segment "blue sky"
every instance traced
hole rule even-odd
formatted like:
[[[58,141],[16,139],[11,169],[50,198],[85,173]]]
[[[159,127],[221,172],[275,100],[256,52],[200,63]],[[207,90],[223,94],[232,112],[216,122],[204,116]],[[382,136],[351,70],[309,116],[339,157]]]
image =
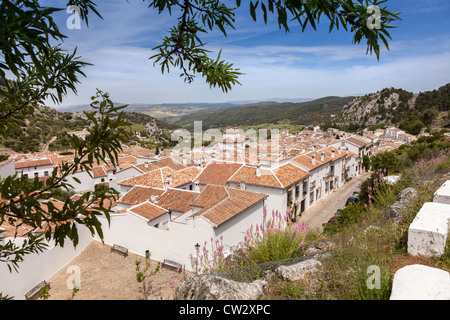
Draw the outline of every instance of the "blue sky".
[[[184,82],[176,68],[169,74],[161,74],[160,67],[147,58],[155,53],[150,49],[161,43],[161,39],[176,21],[177,15],[159,15],[141,0],[103,0],[96,1],[103,20],[91,14],[88,27],[83,23],[80,30],[66,28],[66,21],[70,15],[64,10],[54,16],[61,31],[68,36],[62,46],[69,50],[78,47],[78,53],[84,60],[95,65],[85,68],[86,78],[81,78],[82,83],[78,85],[78,95],[69,94],[61,105],[88,104],[97,88],[109,92],[112,100],[126,104],[139,103],[224,102],[228,101],[259,100],[274,98],[318,98],[331,95],[341,96],[371,93],[390,86],[416,92],[431,90],[450,82],[450,27],[447,20],[450,9],[450,0],[389,0],[386,4],[390,11],[402,11],[401,20],[395,24],[399,27],[391,30],[390,52],[383,48],[379,62],[374,55],[366,55],[366,44],[352,45],[352,33],[341,30],[328,33],[328,22],[324,20],[315,32],[310,26],[303,33],[293,25],[289,35],[279,29],[274,16],[265,26],[261,14],[255,23],[251,18],[245,0],[236,15],[235,30],[228,30],[228,37],[224,37],[220,32],[211,32],[202,39],[208,43],[206,48],[216,53],[222,48],[222,57],[231,62],[245,74],[240,79],[242,86],[236,86],[227,94],[216,88],[212,88],[199,76],[191,85]],[[43,4],[64,8],[67,1],[57,0],[45,0]]]

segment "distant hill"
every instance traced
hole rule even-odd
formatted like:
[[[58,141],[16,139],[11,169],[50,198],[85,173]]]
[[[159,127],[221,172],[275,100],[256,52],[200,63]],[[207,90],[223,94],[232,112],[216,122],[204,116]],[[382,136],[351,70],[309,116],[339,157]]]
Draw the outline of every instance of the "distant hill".
[[[380,91],[360,97],[356,97],[345,106],[340,114],[326,122],[325,127],[334,127],[349,131],[357,131],[368,127],[373,128],[394,125],[412,134],[418,134],[424,128],[450,128],[450,83],[437,89],[414,94],[405,90],[396,88],[386,88]]]
[[[69,140],[67,133],[73,131],[78,131],[89,126],[86,116],[81,112],[62,112],[52,108],[41,106],[35,109],[34,115],[28,115],[19,119],[20,125],[20,130],[16,131],[11,131],[7,138],[0,137],[0,153],[7,154],[14,152],[23,153],[44,151],[58,151],[65,150],[70,147]],[[155,137],[151,142],[157,146],[161,141],[157,139],[162,136],[166,141],[171,132],[180,126],[167,123],[144,114],[135,112],[124,112],[123,119],[131,124],[131,130],[135,132],[142,132],[144,137]]]
[[[331,115],[336,115],[341,112],[344,106],[351,101],[355,97],[341,97],[331,96],[310,101],[297,103],[289,102],[282,103],[274,102],[261,102],[223,108],[212,108],[198,112],[179,117],[178,119],[171,119],[170,121],[176,124],[191,129],[195,121],[202,121],[203,125],[203,129],[214,128],[220,128],[236,126],[244,126],[264,124],[275,124],[281,121],[289,121],[290,124],[299,125],[308,125],[312,123],[320,123],[330,119]]]
[[[225,108],[247,104],[260,103],[303,102],[313,100],[310,98],[296,98],[292,99],[278,98],[272,98],[274,99],[233,101],[213,103],[177,103],[147,104],[145,103],[129,104],[125,110],[128,112],[137,112],[146,114],[158,119],[173,123],[181,118],[182,116],[211,109]],[[90,105],[77,105],[73,106],[58,107],[58,110],[62,112],[79,112],[90,109]],[[126,103],[115,102],[115,106],[125,105]]]

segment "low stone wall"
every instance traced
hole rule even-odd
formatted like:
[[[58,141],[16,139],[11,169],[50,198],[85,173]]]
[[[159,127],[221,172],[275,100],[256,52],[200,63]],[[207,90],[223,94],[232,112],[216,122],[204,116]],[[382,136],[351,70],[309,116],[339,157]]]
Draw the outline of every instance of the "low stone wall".
[[[450,220],[450,204],[446,204],[435,202],[427,202],[422,207],[411,224],[408,231],[408,253],[415,256],[419,256],[431,258],[439,257],[444,254],[449,228]]]
[[[397,271],[394,276],[392,292],[389,300],[450,300],[450,274],[443,270],[422,265],[410,265],[402,268]]]
[[[448,180],[434,194],[433,202],[428,202],[424,204],[409,227],[408,234],[408,253],[412,255],[432,258],[441,257],[444,253],[450,226],[450,180]],[[392,300],[450,300],[450,274],[446,271],[421,265],[412,265],[399,269],[394,275],[392,292],[390,298]]]

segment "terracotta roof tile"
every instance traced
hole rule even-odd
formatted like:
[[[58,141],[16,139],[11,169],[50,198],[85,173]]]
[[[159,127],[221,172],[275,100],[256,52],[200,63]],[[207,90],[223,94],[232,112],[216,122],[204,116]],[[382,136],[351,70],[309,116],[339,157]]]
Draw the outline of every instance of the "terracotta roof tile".
[[[160,189],[164,189],[164,183],[166,179],[168,174],[175,172],[171,168],[165,167],[148,172],[135,177],[134,177],[118,182],[119,185],[134,186],[138,185]]]
[[[98,166],[93,168],[93,174],[94,178],[106,177],[107,175],[107,174],[104,168],[100,166]]]
[[[277,179],[272,170],[261,168],[261,173],[258,177],[256,174],[257,168],[248,166],[243,166],[228,180],[231,182],[240,183],[242,179],[246,184],[260,185],[272,187],[277,188],[284,188]]]
[[[267,197],[267,194],[258,193],[219,186],[213,186],[209,185],[202,191],[201,195],[206,199],[210,199],[210,201],[204,201],[208,206],[194,214],[195,217],[201,217],[212,223],[215,227],[219,226]],[[212,198],[221,192],[221,196],[216,198],[215,204]],[[218,191],[220,187],[223,191]],[[207,194],[211,192],[211,196]]]
[[[164,193],[164,190],[151,188],[149,187],[138,186],[134,186],[131,190],[121,197],[120,198],[117,202],[120,203],[131,205],[136,205],[152,199],[152,196],[161,196],[162,193]]]
[[[174,211],[185,213],[191,209],[191,204],[199,194],[198,192],[189,191],[177,189],[170,189],[160,195],[159,200],[156,204],[161,207]]]
[[[227,194],[226,189],[221,186],[209,185],[208,184],[197,197],[193,203],[191,204],[194,206],[202,208],[209,208],[228,197],[228,192]]]
[[[20,169],[29,167],[33,167],[49,165],[53,165],[53,163],[50,159],[46,158],[47,159],[32,160],[28,160],[17,162],[15,162],[15,167],[16,169]]]
[[[169,211],[167,210],[147,201],[139,205],[129,208],[127,210],[131,212],[139,215],[150,221],[155,219],[159,217],[165,213]]]
[[[202,171],[196,180],[201,184],[210,184],[226,186],[228,180],[243,164],[234,163],[218,162],[215,161],[208,164]]]
[[[275,169],[273,169],[273,171],[275,175],[283,186],[284,187],[286,187],[304,178],[310,174],[308,172],[296,167],[289,163],[284,165],[283,165]]]

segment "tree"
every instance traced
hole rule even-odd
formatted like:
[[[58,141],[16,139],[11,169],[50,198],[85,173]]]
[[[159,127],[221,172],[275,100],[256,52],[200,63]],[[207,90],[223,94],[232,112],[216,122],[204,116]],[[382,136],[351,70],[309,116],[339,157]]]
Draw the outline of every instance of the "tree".
[[[147,300],[151,287],[147,279],[155,275],[159,272],[161,267],[161,263],[159,262],[158,262],[153,270],[150,270],[151,264],[150,256],[149,256],[145,258],[145,265],[142,270],[141,267],[141,260],[137,260],[135,261],[136,269],[135,267],[136,273],[136,281],[141,284],[142,284],[142,290],[144,298],[144,300]]]
[[[89,139],[82,140],[73,135],[70,139],[71,147],[75,150],[73,162],[60,165],[46,181],[31,180],[15,175],[0,181],[0,224],[6,223],[15,228],[22,226],[43,230],[39,235],[31,235],[20,247],[11,241],[0,245],[0,261],[15,269],[26,254],[43,251],[46,246],[44,240],[54,240],[57,245],[63,245],[68,238],[75,246],[78,242],[77,225],[84,225],[102,238],[102,231],[98,216],[103,215],[109,220],[110,209],[104,205],[118,194],[112,188],[99,188],[85,194],[78,200],[67,199],[60,208],[51,201],[51,196],[58,189],[68,190],[72,187],[65,181],[68,176],[81,170],[91,173],[93,165],[100,162],[109,162],[116,166],[121,145],[129,140],[129,132],[123,128],[128,124],[122,119],[122,110],[125,106],[115,107],[107,94],[99,90],[92,98],[93,112],[84,112],[90,121]],[[19,132],[20,122],[26,114],[34,114],[37,107],[49,99],[60,104],[69,92],[77,93],[76,86],[84,75],[83,68],[89,65],[77,56],[77,51],[67,52],[58,45],[51,45],[52,40],[61,43],[65,38],[52,18],[53,14],[66,8],[43,7],[38,0],[2,0],[0,4],[0,134],[5,136]],[[236,0],[234,7],[224,5],[218,0],[149,0],[149,8],[156,9],[160,13],[167,11],[171,14],[177,9],[181,12],[177,25],[170,29],[169,34],[155,50],[154,63],[159,63],[163,73],[169,70],[169,66],[180,68],[187,82],[192,82],[196,74],[201,74],[209,85],[228,91],[237,83],[240,72],[232,64],[220,59],[220,55],[215,59],[210,58],[199,35],[217,27],[226,37],[226,28],[233,28],[235,10],[241,6],[241,0]],[[320,17],[326,17],[330,22],[330,31],[341,26],[348,31],[354,32],[353,43],[358,44],[364,37],[367,41],[367,53],[375,52],[379,60],[379,39],[388,47],[387,38],[391,38],[386,29],[394,27],[388,23],[399,19],[397,14],[380,7],[379,27],[374,27],[366,22],[374,21],[373,10],[368,10],[369,5],[380,5],[386,0],[265,0],[261,1],[250,1],[250,14],[256,21],[256,10],[260,6],[265,24],[269,13],[277,16],[280,29],[290,32],[289,20],[298,22],[303,32],[309,24],[315,29]],[[94,2],[89,0],[69,0],[67,5],[78,5],[80,17],[88,25],[88,14],[93,13],[101,18]]]
[[[99,90],[92,98],[93,112],[85,112],[91,124],[89,140],[82,140],[75,136],[70,137],[71,147],[75,152],[72,162],[62,164],[54,170],[46,181],[32,180],[16,174],[0,181],[0,225],[7,226],[17,234],[20,227],[24,227],[30,230],[40,230],[39,234],[29,234],[28,238],[19,245],[11,240],[0,244],[0,262],[6,263],[10,271],[18,269],[18,265],[28,253],[43,251],[47,246],[46,241],[54,240],[55,244],[63,246],[67,239],[76,246],[78,242],[77,225],[84,225],[94,234],[103,235],[98,216],[103,215],[109,220],[110,208],[105,205],[118,195],[114,189],[100,189],[86,193],[78,200],[67,199],[61,206],[55,204],[51,197],[59,190],[69,190],[73,187],[67,183],[67,176],[82,170],[92,175],[92,167],[95,163],[109,162],[116,166],[121,144],[127,141],[128,137],[124,127],[129,125],[122,120],[121,111],[125,106],[115,108],[108,94]],[[67,53],[58,46],[50,46],[50,38],[62,41],[65,36],[60,33],[51,15],[59,9],[43,7],[35,0],[23,1],[1,1],[0,7],[0,134],[5,137],[19,130],[21,118],[27,114],[34,114],[36,108],[48,98],[60,103],[69,91],[76,92],[76,85],[84,74],[82,70],[88,64],[79,60],[75,52]],[[82,18],[86,19],[88,11],[96,11],[92,1],[72,1],[81,7]],[[112,120],[111,115],[117,116]]]
[[[366,171],[370,170],[370,157],[368,155],[364,155],[363,158],[363,165]]]

